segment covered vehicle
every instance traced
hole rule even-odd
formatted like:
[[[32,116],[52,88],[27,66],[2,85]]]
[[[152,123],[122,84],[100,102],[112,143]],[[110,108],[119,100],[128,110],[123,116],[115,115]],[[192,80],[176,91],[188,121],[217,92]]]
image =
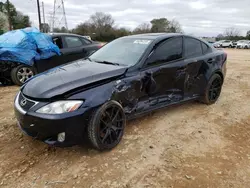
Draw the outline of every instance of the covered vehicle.
[[[27,29],[12,31],[0,36],[0,41],[4,41],[0,45],[0,81],[4,84],[9,84],[13,82],[17,85],[22,85],[23,83],[34,75],[55,67],[78,59],[85,58],[98,49],[103,45],[97,42],[91,41],[81,36],[72,34],[62,33],[47,34],[41,33],[36,29],[30,28],[25,28]]]
[[[154,33],[156,34],[145,34],[123,37],[115,40],[107,44],[88,58],[84,60],[79,60],[46,72],[29,80],[20,90],[15,99],[15,112],[19,127],[27,134],[48,144],[56,146],[66,146],[83,143],[86,139],[97,149],[101,150],[112,149],[121,141],[127,119],[131,119],[160,108],[192,100],[198,100],[209,105],[215,103],[220,95],[226,71],[227,54],[212,47],[207,43],[194,37],[178,34]]]
[[[24,82],[35,74],[33,67],[35,61],[38,61],[43,59],[47,59],[55,55],[60,55],[60,51],[58,47],[54,44],[52,40],[49,36],[39,32],[36,28],[27,28],[25,29],[15,30],[6,33],[0,36],[0,82],[5,82],[8,80],[8,76],[11,76],[12,81],[18,85],[20,81]],[[21,80],[17,79],[21,78]]]

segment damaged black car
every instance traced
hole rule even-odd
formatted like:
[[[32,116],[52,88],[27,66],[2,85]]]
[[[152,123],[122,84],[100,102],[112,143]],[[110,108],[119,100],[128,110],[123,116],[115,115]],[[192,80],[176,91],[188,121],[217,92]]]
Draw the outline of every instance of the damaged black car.
[[[106,150],[114,148],[122,139],[127,120],[140,116],[157,109],[192,100],[198,100],[206,104],[212,104],[216,102],[220,95],[226,72],[227,53],[216,49],[200,39],[180,34],[156,33],[158,34],[145,34],[122,37],[109,43],[84,60],[79,60],[53,69],[32,78],[22,86],[15,99],[15,112],[19,127],[26,134],[54,146],[69,146],[83,143],[87,139],[97,150]]]

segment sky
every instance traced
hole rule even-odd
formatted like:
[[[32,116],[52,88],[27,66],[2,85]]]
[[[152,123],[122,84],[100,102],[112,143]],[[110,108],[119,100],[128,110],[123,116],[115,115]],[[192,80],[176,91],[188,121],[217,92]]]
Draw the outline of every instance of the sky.
[[[151,19],[164,17],[170,20],[175,19],[181,24],[182,28],[186,34],[191,34],[197,36],[216,36],[220,33],[223,33],[226,28],[235,27],[239,29],[242,35],[246,35],[246,33],[250,28],[250,0],[118,0],[64,0],[66,15],[69,29],[71,29],[83,22],[88,20],[91,14],[98,12],[110,13],[115,20],[116,27],[117,26],[125,27],[132,30],[141,23],[149,23]],[[18,10],[30,16],[33,26],[38,27],[38,21],[36,0],[10,0],[10,2],[14,4]],[[40,0],[40,4],[43,1],[45,9],[45,21],[50,22],[53,10],[53,0],[44,0]],[[61,0],[56,0],[56,26],[63,26],[62,15],[62,10],[60,4]]]

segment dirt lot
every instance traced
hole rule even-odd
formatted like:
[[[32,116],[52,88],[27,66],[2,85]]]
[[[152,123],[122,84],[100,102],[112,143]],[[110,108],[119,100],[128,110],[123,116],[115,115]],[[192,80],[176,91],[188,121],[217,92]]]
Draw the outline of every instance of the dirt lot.
[[[228,71],[221,97],[215,105],[208,106],[194,102],[187,104],[158,111],[150,115],[128,123],[123,141],[118,147],[109,152],[101,153],[86,147],[60,148],[51,148],[40,142],[23,135],[16,125],[13,110],[13,99],[18,87],[0,87],[0,187],[21,187],[25,188],[36,187],[58,188],[63,187],[71,188],[96,187],[134,187],[138,188],[143,187],[191,188],[202,187],[213,188],[217,187],[224,188],[238,187],[237,188],[250,187],[250,105],[250,50],[228,49]]]

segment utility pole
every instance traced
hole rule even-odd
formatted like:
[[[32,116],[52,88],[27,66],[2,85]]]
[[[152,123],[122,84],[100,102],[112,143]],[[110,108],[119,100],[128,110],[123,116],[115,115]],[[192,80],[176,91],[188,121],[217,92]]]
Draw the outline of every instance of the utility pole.
[[[9,30],[11,31],[12,30],[12,26],[10,14],[10,5],[9,0],[7,0],[7,8],[8,20]]]
[[[45,19],[44,6],[44,2],[42,2],[42,6],[43,16],[43,22],[42,27],[43,25],[42,30],[43,32],[47,32],[45,30]]]
[[[40,6],[39,0],[37,0],[38,16],[39,22],[39,29],[41,32],[42,27],[41,29],[41,19]]]
[[[42,6],[43,14],[43,23],[45,23],[45,17],[44,6],[44,2],[42,2]]]
[[[52,24],[52,32],[54,32],[55,16],[55,12],[56,0],[54,0],[54,7],[53,11]]]
[[[66,16],[64,4],[64,2],[65,1],[61,0],[62,2],[63,11],[65,24],[67,30],[68,32],[68,28]]]

